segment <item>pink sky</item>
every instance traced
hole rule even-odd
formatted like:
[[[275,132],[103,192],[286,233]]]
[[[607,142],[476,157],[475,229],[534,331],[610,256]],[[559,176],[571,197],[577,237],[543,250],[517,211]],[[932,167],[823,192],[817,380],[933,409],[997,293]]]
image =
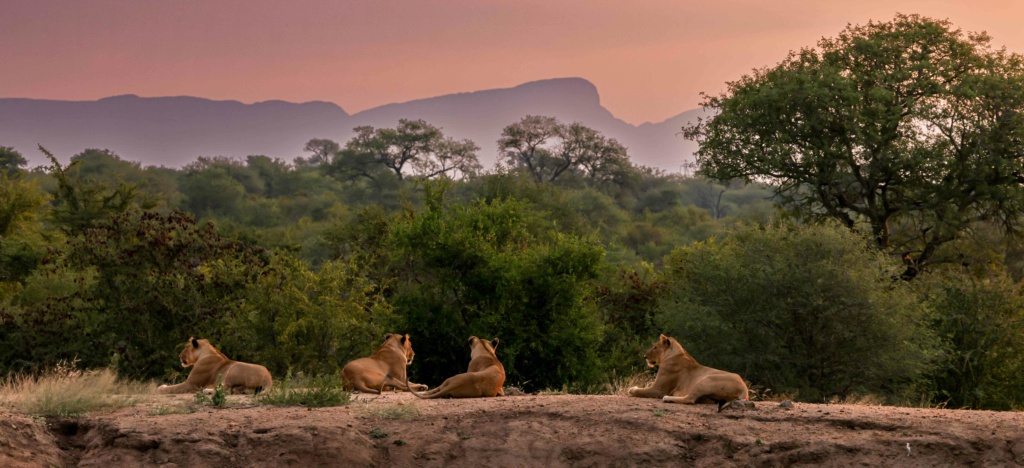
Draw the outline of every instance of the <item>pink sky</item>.
[[[85,100],[130,93],[146,96],[186,95],[251,102],[273,99],[297,102],[320,100],[337,103],[350,113],[385,104],[452,93],[513,86],[538,79],[577,76],[595,83],[606,108],[627,122],[659,121],[697,106],[700,92],[720,93],[724,85],[755,68],[778,63],[791,50],[813,45],[821,36],[833,36],[848,24],[891,19],[897,11],[948,19],[966,31],[989,31],[995,45],[1024,53],[1024,0],[962,1],[863,0],[846,2],[819,0],[695,1],[673,0],[613,1],[591,0],[420,0],[412,1],[364,0],[330,1],[205,0],[97,1],[0,0],[0,97]]]

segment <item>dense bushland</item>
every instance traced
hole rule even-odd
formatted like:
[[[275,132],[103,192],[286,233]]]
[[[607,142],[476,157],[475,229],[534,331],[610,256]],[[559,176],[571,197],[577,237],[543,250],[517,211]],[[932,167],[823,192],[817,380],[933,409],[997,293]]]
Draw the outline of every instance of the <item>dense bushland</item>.
[[[183,169],[143,167],[106,150],[86,149],[65,166],[40,147],[53,164],[29,170],[18,152],[0,146],[0,372],[36,372],[76,358],[88,369],[111,367],[123,376],[181,380],[176,354],[189,336],[207,337],[231,358],[264,363],[276,376],[334,375],[348,360],[370,353],[387,332],[409,333],[417,355],[409,373],[430,386],[466,369],[469,335],[502,340],[498,350],[512,384],[531,391],[550,388],[590,391],[643,380],[643,352],[660,332],[673,335],[702,363],[740,373],[756,388],[813,402],[864,393],[892,403],[999,409],[1024,408],[1024,300],[1019,283],[1024,274],[1021,222],[1024,125],[1024,57],[992,48],[986,35],[961,33],[948,22],[901,14],[890,22],[848,27],[838,36],[728,85],[727,92],[704,101],[716,114],[683,130],[701,143],[698,178],[667,174],[630,164],[626,147],[590,128],[541,116],[526,116],[496,136],[501,155],[498,167],[484,172],[474,142],[454,140],[424,120],[402,120],[396,128],[359,127],[351,142],[312,139],[294,163],[253,155],[243,160],[201,157]]]

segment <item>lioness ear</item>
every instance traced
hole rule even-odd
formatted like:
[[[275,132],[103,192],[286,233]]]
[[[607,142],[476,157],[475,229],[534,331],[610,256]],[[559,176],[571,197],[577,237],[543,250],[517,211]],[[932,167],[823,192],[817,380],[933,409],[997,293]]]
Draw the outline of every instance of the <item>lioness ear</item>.
[[[661,334],[660,337],[660,341],[665,344],[669,344],[670,340],[669,337],[668,337],[663,334]]]
[[[499,342],[499,340],[496,336],[491,342],[492,348],[496,350],[496,347],[497,349]]]
[[[404,345],[408,340],[408,333],[400,338],[400,343]]]
[[[190,339],[191,341],[191,343],[194,348],[198,348],[199,347],[199,343],[194,337]]]
[[[386,341],[393,335],[390,333],[386,333],[388,334],[385,334],[384,340]]]

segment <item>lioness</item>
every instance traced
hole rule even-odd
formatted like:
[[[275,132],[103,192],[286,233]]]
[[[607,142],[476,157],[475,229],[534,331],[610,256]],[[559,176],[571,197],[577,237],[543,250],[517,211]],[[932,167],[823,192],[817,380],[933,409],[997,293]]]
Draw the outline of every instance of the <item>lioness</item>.
[[[379,347],[368,357],[360,358],[347,363],[342,370],[342,375],[345,388],[357,390],[364,393],[379,394],[386,386],[407,390],[411,387],[421,391],[428,389],[426,385],[407,383],[406,367],[413,362],[414,354],[408,334],[386,334],[384,343]],[[385,384],[388,377],[393,378]]]
[[[410,392],[420,398],[440,398],[444,397],[463,398],[491,397],[503,395],[502,387],[506,377],[504,369],[496,356],[495,350],[499,342],[497,338],[491,341],[483,340],[473,336],[469,338],[471,349],[471,360],[466,373],[456,375],[446,380],[438,387],[422,394]]]
[[[630,396],[653,398],[661,397],[664,402],[689,404],[709,402],[717,403],[719,412],[725,404],[734,400],[748,398],[748,389],[742,378],[736,374],[700,365],[693,357],[689,355],[675,339],[662,334],[657,342],[646,352],[645,357],[649,367],[658,367],[655,382],[648,388],[632,387],[628,390]]]
[[[194,366],[184,383],[173,385],[162,385],[158,387],[158,393],[190,393],[213,386],[217,383],[218,376],[223,376],[222,384],[229,393],[252,391],[256,393],[269,390],[272,385],[272,378],[270,372],[262,365],[239,362],[230,360],[205,339],[190,338],[179,356],[180,361],[183,367]]]

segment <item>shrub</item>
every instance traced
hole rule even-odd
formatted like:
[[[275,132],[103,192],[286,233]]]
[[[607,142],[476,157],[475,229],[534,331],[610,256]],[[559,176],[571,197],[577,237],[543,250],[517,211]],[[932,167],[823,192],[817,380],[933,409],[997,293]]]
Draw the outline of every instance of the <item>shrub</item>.
[[[929,376],[936,393],[934,403],[960,408],[1004,410],[1024,408],[1024,395],[1020,390],[1024,384],[1024,309],[1024,300],[1020,286],[1005,274],[989,272],[982,278],[959,271],[946,270],[923,276],[917,283],[925,302],[932,310],[932,327],[941,339],[943,352],[937,370]]]
[[[522,201],[504,199],[443,206],[443,194],[428,185],[427,210],[397,220],[392,229],[392,265],[399,278],[392,289],[392,303],[405,321],[422,366],[412,372],[419,381],[436,382],[465,371],[469,353],[467,340],[472,334],[485,339],[501,338],[497,352],[509,379],[532,389],[582,382],[596,382],[599,370],[598,347],[601,337],[600,316],[589,296],[603,260],[604,249],[587,239],[552,232],[540,213]]]
[[[811,226],[784,224],[764,227],[741,227],[722,242],[708,242],[677,250],[667,259],[663,275],[669,290],[660,307],[660,321],[700,363],[739,373],[748,381],[784,392],[798,391],[803,399],[815,401],[834,395],[846,396],[853,393],[894,395],[912,389],[929,369],[935,344],[932,333],[925,327],[925,309],[916,301],[906,282],[892,279],[901,266],[869,247],[869,241],[839,226]]]
[[[335,374],[324,374],[324,375],[308,378],[289,376],[282,380],[275,383],[272,389],[257,396],[256,400],[262,404],[282,406],[329,407],[347,405],[351,397],[351,392],[343,389],[340,377]]]

